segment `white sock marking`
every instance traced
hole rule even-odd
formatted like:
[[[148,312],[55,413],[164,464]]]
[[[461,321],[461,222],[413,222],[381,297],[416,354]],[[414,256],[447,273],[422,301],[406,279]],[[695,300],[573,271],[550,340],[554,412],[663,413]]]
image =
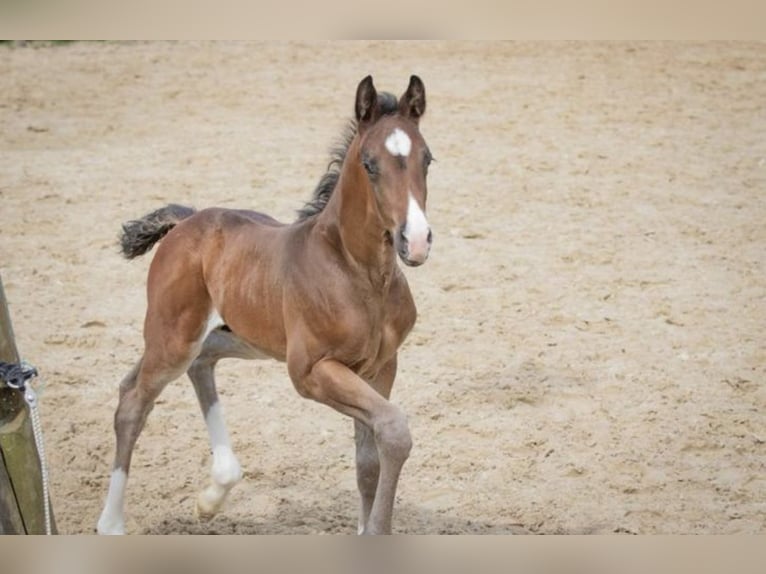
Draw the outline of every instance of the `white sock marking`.
[[[124,497],[127,479],[126,473],[120,468],[113,470],[111,477],[107,496],[104,508],[98,522],[97,528],[98,534],[124,534],[124,518],[123,514],[124,502]]]
[[[220,402],[216,402],[209,407],[205,420],[208,430],[211,443],[211,447],[214,452],[217,447],[223,446],[230,447],[230,441],[223,416],[223,412]]]
[[[393,132],[389,135],[385,141],[385,148],[393,155],[406,157],[409,155],[411,148],[411,141],[408,135],[404,131],[399,128],[395,128]]]
[[[241,477],[241,468],[232,450],[220,403],[216,402],[209,408],[206,418],[206,423],[210,438],[213,455],[212,476],[214,481],[221,486],[234,485]]]
[[[240,465],[231,448],[228,433],[225,426],[222,409],[220,403],[216,402],[209,409],[206,416],[206,423],[210,438],[213,455],[213,461],[211,471],[212,483],[201,492],[197,500],[197,509],[200,517],[207,519],[213,516],[220,510],[229,491],[241,478],[242,474]]]

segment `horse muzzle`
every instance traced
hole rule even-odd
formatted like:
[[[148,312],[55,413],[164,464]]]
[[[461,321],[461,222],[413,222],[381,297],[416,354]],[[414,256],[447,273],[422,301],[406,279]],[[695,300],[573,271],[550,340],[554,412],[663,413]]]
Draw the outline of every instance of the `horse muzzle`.
[[[401,228],[396,237],[396,249],[400,258],[406,265],[414,267],[421,265],[426,261],[429,255],[433,237],[430,227],[424,235],[412,236],[409,237],[405,234],[406,228]]]
[[[432,242],[432,233],[424,212],[414,197],[410,193],[406,218],[404,224],[400,226],[396,234],[396,249],[403,262],[409,266],[418,266],[425,262],[429,254]]]

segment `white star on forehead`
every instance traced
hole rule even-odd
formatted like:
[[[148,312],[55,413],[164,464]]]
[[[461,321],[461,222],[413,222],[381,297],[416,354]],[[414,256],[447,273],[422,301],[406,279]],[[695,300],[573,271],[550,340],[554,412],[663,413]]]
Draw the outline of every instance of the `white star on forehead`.
[[[411,148],[411,141],[408,135],[404,131],[399,128],[395,128],[393,132],[389,135],[385,141],[385,148],[393,155],[407,157]]]

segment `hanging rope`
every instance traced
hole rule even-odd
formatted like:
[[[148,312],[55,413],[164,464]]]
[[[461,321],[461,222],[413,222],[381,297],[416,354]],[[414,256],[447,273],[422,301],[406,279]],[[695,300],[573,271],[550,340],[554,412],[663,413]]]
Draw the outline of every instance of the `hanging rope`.
[[[30,380],[38,376],[37,370],[32,366],[24,362],[17,364],[0,361],[0,377],[8,387],[19,390],[23,396],[29,408],[34,438],[40,463],[43,493],[43,498],[45,529],[47,535],[51,535],[51,523],[49,493],[49,484],[42,431],[38,410],[37,395],[33,388],[27,384]]]

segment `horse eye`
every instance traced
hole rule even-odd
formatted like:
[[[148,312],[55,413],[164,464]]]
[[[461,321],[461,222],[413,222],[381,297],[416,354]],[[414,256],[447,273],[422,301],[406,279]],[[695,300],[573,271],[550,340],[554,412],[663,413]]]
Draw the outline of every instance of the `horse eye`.
[[[377,163],[373,158],[367,157],[363,157],[362,162],[364,168],[370,176],[374,176],[378,174],[378,167]]]

